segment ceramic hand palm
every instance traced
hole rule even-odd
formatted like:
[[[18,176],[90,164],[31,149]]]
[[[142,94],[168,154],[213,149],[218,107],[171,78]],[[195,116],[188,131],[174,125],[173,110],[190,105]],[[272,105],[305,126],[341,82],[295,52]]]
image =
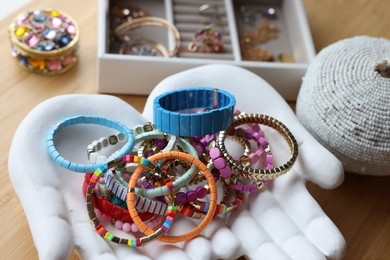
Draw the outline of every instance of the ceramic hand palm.
[[[76,248],[85,259],[187,259],[233,259],[245,254],[251,259],[338,259],[344,254],[345,242],[341,234],[310,195],[305,186],[305,181],[312,181],[325,188],[333,188],[340,184],[343,177],[341,164],[337,159],[315,141],[301,125],[288,105],[274,89],[256,75],[237,67],[222,65],[208,65],[171,76],[160,83],[153,91],[149,97],[142,116],[125,102],[111,96],[99,95],[72,95],[60,96],[46,101],[38,106],[26,117],[17,130],[11,147],[9,159],[9,172],[13,185],[26,213],[34,240],[41,259],[64,259],[68,257],[72,249]],[[286,174],[267,184],[265,190],[250,194],[239,208],[228,216],[214,219],[200,236],[189,241],[176,244],[167,244],[157,241],[152,242],[138,249],[134,249],[109,242],[100,237],[90,223],[81,189],[83,174],[70,172],[56,165],[47,152],[45,142],[48,131],[54,124],[63,118],[75,115],[98,115],[120,121],[130,127],[152,120],[153,100],[157,95],[170,90],[188,87],[206,87],[224,89],[233,94],[237,100],[236,108],[244,112],[266,114],[276,118],[285,124],[295,136],[299,145],[299,157],[293,168]],[[60,152],[68,159],[81,163],[86,161],[86,144],[111,132],[100,127],[88,126],[74,126],[57,137],[56,144]],[[282,162],[289,152],[283,140],[268,134],[276,163]],[[180,234],[182,230],[197,224],[193,221],[183,217],[174,221],[170,234]]]

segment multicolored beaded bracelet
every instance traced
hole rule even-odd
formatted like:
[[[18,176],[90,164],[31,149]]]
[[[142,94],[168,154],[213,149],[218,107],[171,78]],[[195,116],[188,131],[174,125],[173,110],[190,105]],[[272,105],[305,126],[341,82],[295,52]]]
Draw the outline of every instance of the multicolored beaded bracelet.
[[[113,193],[121,199],[121,200],[126,201],[126,196],[127,190],[125,186],[124,186],[118,181],[114,178],[112,174],[105,174],[106,183],[113,183],[109,187]],[[165,186],[156,187],[151,189],[147,189],[136,187],[136,194],[142,197],[149,198],[157,197],[162,196],[168,193],[169,189]],[[189,170],[188,170],[181,176],[177,178],[173,181],[173,185],[178,188],[183,186],[189,183],[191,179],[197,173],[195,170],[195,166],[191,166]],[[185,151],[192,155],[197,157],[196,151],[189,143],[189,142],[184,139],[180,138],[178,145]],[[120,161],[112,166],[122,166],[123,162]],[[129,155],[129,158],[140,158],[142,157]],[[110,170],[107,172],[110,173]]]
[[[121,200],[113,195],[106,197],[100,196],[98,189],[97,192],[93,194],[92,200],[95,208],[95,212],[98,218],[106,222],[110,221],[116,228],[125,232],[131,232],[133,233],[138,232],[138,228],[133,222],[128,212],[126,203]],[[147,212],[140,212],[140,218],[147,222],[148,226],[153,229],[161,222],[162,216]],[[87,172],[84,179],[83,190],[84,197],[85,196],[87,188],[90,178],[92,174]],[[105,189],[103,193],[111,193],[110,189]],[[98,184],[103,180],[104,182],[104,178],[100,178]],[[95,185],[95,190],[99,186]],[[166,212],[166,208],[164,212]]]
[[[137,196],[137,201],[136,199],[135,205],[136,209],[142,212],[148,212],[159,215],[165,215],[167,210],[168,205],[163,202],[149,199],[141,196]],[[113,175],[111,171],[107,171],[105,175],[105,178],[108,189],[112,191],[119,199],[125,202],[126,200],[127,189],[121,185],[121,183],[116,180]],[[130,156],[127,158],[131,158]]]
[[[135,127],[134,132],[134,143],[138,143],[142,141],[149,140],[163,140],[168,139],[168,144],[164,147],[163,151],[167,151],[180,146],[181,150],[189,153],[198,158],[196,151],[192,145],[186,140],[182,138],[177,138],[174,136],[168,135],[168,136],[159,130],[154,128],[154,125],[151,123],[147,123],[144,125]],[[113,183],[109,187],[113,192],[117,196],[124,201],[126,201],[126,187],[119,185],[112,175],[106,173],[105,178],[110,178],[110,180],[106,179],[106,183]],[[163,187],[158,187],[153,189],[141,189],[136,191],[140,196],[150,198],[164,195],[169,191]],[[194,166],[191,166],[189,170],[181,176],[173,181],[176,187],[180,187],[187,184],[193,177],[196,173]],[[122,185],[127,185],[127,183],[123,183],[123,179],[121,175],[121,170],[117,171],[117,172]],[[120,164],[114,165],[117,167],[123,168],[123,165],[119,163]],[[111,159],[117,152],[110,156]],[[115,190],[112,189],[115,187]]]
[[[100,196],[94,192],[92,195],[92,201],[95,208],[101,212],[101,213],[111,217],[113,220],[117,220],[121,221],[125,223],[133,223],[126,206],[126,209],[118,205],[114,204],[109,200],[105,198]],[[84,175],[83,192],[84,196],[86,195],[88,184],[93,173],[88,173]],[[140,218],[146,221],[154,217],[155,215],[151,213],[147,212],[140,212]]]
[[[54,144],[54,140],[57,134],[63,129],[70,126],[81,124],[94,124],[103,126],[115,129],[120,132],[124,134],[128,141],[117,153],[116,155],[120,156],[126,154],[132,150],[134,144],[134,140],[133,131],[123,124],[117,121],[97,116],[87,116],[84,115],[80,116],[75,116],[63,119],[52,128],[51,129],[48,134],[47,141],[48,152],[52,158],[58,165],[71,171],[83,173],[89,172],[93,172],[97,169],[106,165],[106,163],[94,164],[78,164],[67,160],[59,154]]]
[[[215,213],[217,202],[217,190],[213,175],[211,173],[208,169],[207,166],[193,156],[182,152],[171,151],[169,152],[164,152],[153,155],[147,159],[141,160],[141,162],[132,175],[128,186],[127,203],[130,214],[135,223],[139,228],[140,231],[148,235],[151,235],[153,231],[140,219],[137,211],[135,208],[135,202],[136,198],[135,191],[135,187],[138,179],[144,170],[148,170],[154,172],[158,172],[159,170],[158,166],[153,163],[162,160],[166,160],[175,159],[182,160],[188,163],[195,165],[198,171],[203,172],[210,188],[210,202],[208,211],[206,215],[198,226],[190,232],[177,236],[162,235],[159,239],[161,242],[174,243],[188,240],[193,238],[200,234],[211,221]],[[167,182],[166,187],[172,191],[177,187],[171,182]]]
[[[92,201],[92,196],[94,188],[100,177],[103,177],[106,172],[110,167],[110,165],[114,165],[120,160],[124,160],[128,161],[128,156],[124,156],[123,158],[118,158],[113,161],[111,161],[104,165],[100,168],[96,169],[89,182],[86,195],[88,215],[92,223],[99,234],[101,236],[105,239],[120,244],[124,244],[130,247],[139,247],[146,243],[155,239],[161,236],[165,232],[169,229],[171,222],[176,212],[176,207],[174,204],[175,191],[171,190],[169,194],[170,196],[170,203],[168,207],[167,214],[167,218],[161,227],[155,231],[150,228],[151,232],[147,235],[141,238],[130,239],[118,237],[104,227],[99,220],[96,215]],[[132,217],[134,223],[139,227],[138,222],[142,220],[138,215],[136,219]],[[140,158],[138,162],[142,163],[145,158]],[[133,210],[135,210],[133,203]]]
[[[157,187],[153,189],[149,189],[135,188],[137,194],[141,196],[149,198],[162,196],[168,193],[169,189],[165,186],[160,186],[162,187]],[[189,183],[192,178],[197,174],[196,168],[193,164],[188,170],[181,176],[173,180],[173,185],[178,188],[183,186]],[[198,157],[197,153],[195,149],[188,141],[183,138],[177,138],[173,136],[170,138],[176,138],[175,144],[172,144],[172,147],[178,146],[183,151],[191,155],[196,158]],[[166,149],[163,150],[164,153],[173,148],[168,144]]]
[[[241,113],[240,115],[235,116],[231,125],[228,129],[219,133],[218,140],[218,146],[222,153],[229,163],[231,167],[239,170],[247,174],[243,177],[252,179],[256,181],[261,181],[265,179],[272,179],[277,177],[287,172],[292,166],[296,160],[298,155],[298,146],[295,138],[290,131],[284,124],[277,120],[269,116],[258,114],[253,113],[249,114],[245,113]],[[253,124],[253,123],[266,125],[277,130],[281,134],[282,134],[289,146],[291,155],[287,162],[275,168],[269,169],[255,169],[244,165],[236,161],[228,152],[224,144],[227,133],[231,132],[236,126],[244,124]]]

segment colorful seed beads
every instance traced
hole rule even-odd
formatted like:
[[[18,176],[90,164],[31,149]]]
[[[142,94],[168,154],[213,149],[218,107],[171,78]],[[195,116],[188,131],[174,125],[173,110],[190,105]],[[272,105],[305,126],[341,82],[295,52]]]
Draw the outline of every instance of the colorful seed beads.
[[[174,200],[175,192],[174,190],[170,192],[170,202],[168,206],[167,212],[167,216],[165,221],[160,228],[154,231],[148,227],[151,232],[147,235],[141,238],[136,238],[132,239],[119,237],[114,234],[106,229],[98,218],[96,214],[92,199],[94,188],[98,182],[99,178],[103,177],[107,170],[112,166],[120,162],[121,161],[125,162],[129,162],[129,157],[124,156],[124,157],[115,159],[95,170],[89,181],[86,194],[87,208],[88,214],[91,222],[100,236],[107,240],[111,241],[115,243],[122,244],[135,248],[140,246],[161,236],[169,229],[171,225],[176,212],[177,208],[174,204]],[[141,158],[134,158],[130,161],[134,161],[144,165],[148,163],[147,159]],[[139,227],[139,222],[142,222],[141,218],[137,215],[136,219],[132,217],[134,223]],[[139,230],[142,232],[144,231],[141,229]]]
[[[78,47],[79,35],[79,29],[77,24],[70,16],[59,10],[37,10],[39,9],[20,14],[11,25],[9,31],[12,47],[12,55],[17,59],[19,64],[27,70],[41,74],[50,75],[59,74],[69,70],[77,63],[77,57],[76,52]]]
[[[110,202],[109,198],[104,197],[97,195],[96,188],[92,195],[92,201],[96,212],[98,210],[102,215],[106,215],[110,217],[112,221],[121,221],[125,223],[133,223],[133,222],[129,214],[127,208],[127,204],[125,208],[120,205],[114,204],[112,200]],[[83,193],[85,197],[87,190],[90,179],[93,173],[87,173],[84,178],[83,189]],[[153,213],[143,212],[139,214],[141,218],[145,221],[149,220],[155,216]]]

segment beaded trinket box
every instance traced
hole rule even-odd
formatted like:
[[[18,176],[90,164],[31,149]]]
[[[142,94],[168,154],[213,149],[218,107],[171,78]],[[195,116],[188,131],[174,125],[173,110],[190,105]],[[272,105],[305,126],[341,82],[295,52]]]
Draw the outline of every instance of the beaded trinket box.
[[[9,33],[12,46],[12,55],[17,59],[19,64],[27,70],[41,74],[50,75],[60,74],[69,70],[77,63],[77,57],[76,52],[78,47],[79,35],[79,29],[77,24],[70,16],[59,10],[40,10],[38,9],[26,12],[18,16],[10,26]]]
[[[390,175],[390,109],[389,105],[390,91],[390,65],[387,60],[390,56],[390,41],[386,39],[362,36],[352,38],[343,40],[333,44],[322,50],[316,57],[310,66],[305,76],[298,96],[296,109],[298,118],[314,137],[335,155],[343,163],[345,171],[361,174],[374,175]]]

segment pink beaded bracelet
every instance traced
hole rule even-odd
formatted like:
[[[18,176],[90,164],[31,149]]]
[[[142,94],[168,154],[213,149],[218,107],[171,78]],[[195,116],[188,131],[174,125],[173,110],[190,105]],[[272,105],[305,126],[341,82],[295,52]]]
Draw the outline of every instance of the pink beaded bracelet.
[[[261,181],[265,179],[272,179],[277,177],[285,173],[292,167],[296,160],[298,156],[298,146],[295,138],[287,127],[282,123],[274,118],[265,115],[257,114],[250,114],[242,113],[239,115],[235,116],[231,125],[226,131],[220,131],[218,138],[218,145],[222,153],[229,163],[231,167],[239,170],[244,173],[243,177],[251,179],[257,181]],[[235,127],[245,124],[254,124],[263,124],[275,129],[283,136],[289,146],[291,155],[287,162],[277,167],[269,169],[255,169],[242,164],[235,161],[233,157],[229,154],[224,144],[226,137],[227,133],[234,131]],[[267,145],[262,138],[258,136],[257,140],[263,144],[261,145]]]

